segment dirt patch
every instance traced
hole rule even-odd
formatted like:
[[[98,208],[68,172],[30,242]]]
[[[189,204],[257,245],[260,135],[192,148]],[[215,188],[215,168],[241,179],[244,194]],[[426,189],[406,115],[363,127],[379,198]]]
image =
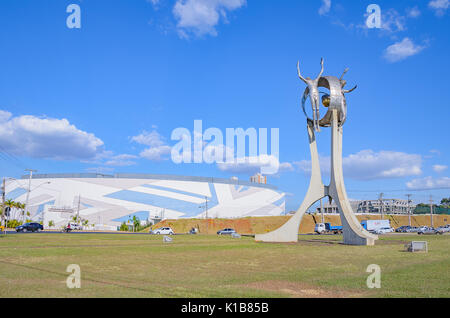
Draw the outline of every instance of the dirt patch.
[[[286,294],[288,297],[299,298],[341,298],[362,297],[364,293],[363,292],[334,289],[324,289],[308,284],[296,282],[278,281],[265,281],[261,282],[258,282],[242,285],[242,287],[247,288],[260,290],[274,292],[278,292]]]

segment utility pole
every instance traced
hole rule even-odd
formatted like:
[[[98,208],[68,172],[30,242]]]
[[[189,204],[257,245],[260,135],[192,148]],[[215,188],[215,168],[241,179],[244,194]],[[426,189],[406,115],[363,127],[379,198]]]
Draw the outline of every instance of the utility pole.
[[[409,222],[409,226],[411,226],[411,211],[410,204],[411,200],[410,199],[412,195],[410,194],[406,194],[406,195],[408,198],[407,206],[408,218]]]
[[[6,189],[6,180],[7,179],[3,178],[2,185],[2,213],[1,224],[3,227],[4,225],[6,230],[6,226],[7,225],[3,223],[5,223],[6,211],[5,201],[6,201],[5,197]]]
[[[29,196],[31,189],[31,183],[33,172],[35,172],[38,170],[29,169],[24,170],[28,172],[29,172],[29,181],[28,190],[26,198],[25,211],[23,217],[24,218],[23,221],[25,221],[25,214],[29,213],[28,212]]]
[[[207,229],[206,230],[206,234],[208,234],[209,226],[208,221],[209,223],[208,218],[208,199],[206,195],[205,197],[205,211],[206,221],[206,225]]]
[[[206,195],[205,197],[205,216],[207,220],[208,218],[208,199]]]
[[[325,223],[324,220],[323,205],[322,200],[321,198],[320,203],[321,219],[321,223]]]
[[[433,202],[432,195],[430,195],[430,211],[431,223],[431,227],[433,227]]]
[[[380,193],[379,196],[380,207],[381,219],[383,219],[383,197],[384,193]]]
[[[77,211],[77,223],[79,222],[79,218],[80,206],[81,196],[79,193],[79,197]]]

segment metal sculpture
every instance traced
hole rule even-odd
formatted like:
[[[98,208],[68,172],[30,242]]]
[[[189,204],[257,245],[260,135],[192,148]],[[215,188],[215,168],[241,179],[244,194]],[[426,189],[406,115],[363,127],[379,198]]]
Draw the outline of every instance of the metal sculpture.
[[[342,167],[342,147],[343,125],[347,118],[347,107],[345,94],[354,91],[357,86],[349,90],[344,89],[347,83],[343,78],[349,69],[345,69],[341,77],[327,76],[322,77],[323,71],[323,58],[321,64],[322,68],[318,77],[314,80],[301,77],[299,63],[297,63],[297,69],[300,79],[308,85],[304,92],[302,100],[302,108],[307,118],[307,127],[309,138],[312,166],[310,184],[303,202],[296,213],[282,226],[276,230],[265,234],[259,234],[255,236],[256,241],[273,242],[297,242],[300,223],[305,212],[316,202],[326,197],[335,201],[339,209],[343,230],[344,244],[353,245],[373,245],[378,237],[368,232],[363,228],[354,214],[346,193]],[[329,185],[325,186],[322,180],[316,141],[315,132],[320,132],[320,127],[331,127],[332,131],[331,144],[331,176]],[[321,119],[319,115],[319,87],[327,88],[329,92],[322,97],[322,103],[328,110]],[[310,97],[313,116],[309,117],[305,108],[305,102]]]

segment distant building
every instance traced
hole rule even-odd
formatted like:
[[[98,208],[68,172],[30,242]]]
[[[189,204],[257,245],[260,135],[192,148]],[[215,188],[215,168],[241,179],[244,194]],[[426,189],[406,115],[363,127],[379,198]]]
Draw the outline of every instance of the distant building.
[[[262,175],[262,174],[259,173],[251,177],[250,178],[250,182],[254,183],[263,184],[267,184],[267,176]]]
[[[383,213],[388,214],[408,214],[408,200],[398,199],[383,199],[382,201],[378,200],[366,200],[350,201],[352,208],[355,213],[381,213],[381,205],[383,209]],[[323,213],[331,213],[335,214],[339,212],[337,205],[333,202],[331,204],[328,202],[323,202]],[[410,207],[411,211],[414,211],[415,205],[410,202]],[[320,214],[320,205],[316,211]]]

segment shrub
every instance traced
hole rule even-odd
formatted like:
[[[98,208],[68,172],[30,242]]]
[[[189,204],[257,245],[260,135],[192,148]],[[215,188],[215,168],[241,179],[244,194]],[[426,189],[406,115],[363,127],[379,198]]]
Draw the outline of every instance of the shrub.
[[[13,219],[14,220],[9,220],[7,223],[7,227],[10,228],[14,228],[20,225],[22,225],[22,222],[21,222],[17,220]]]
[[[119,231],[128,231],[128,225],[124,222],[123,222],[120,227]]]

